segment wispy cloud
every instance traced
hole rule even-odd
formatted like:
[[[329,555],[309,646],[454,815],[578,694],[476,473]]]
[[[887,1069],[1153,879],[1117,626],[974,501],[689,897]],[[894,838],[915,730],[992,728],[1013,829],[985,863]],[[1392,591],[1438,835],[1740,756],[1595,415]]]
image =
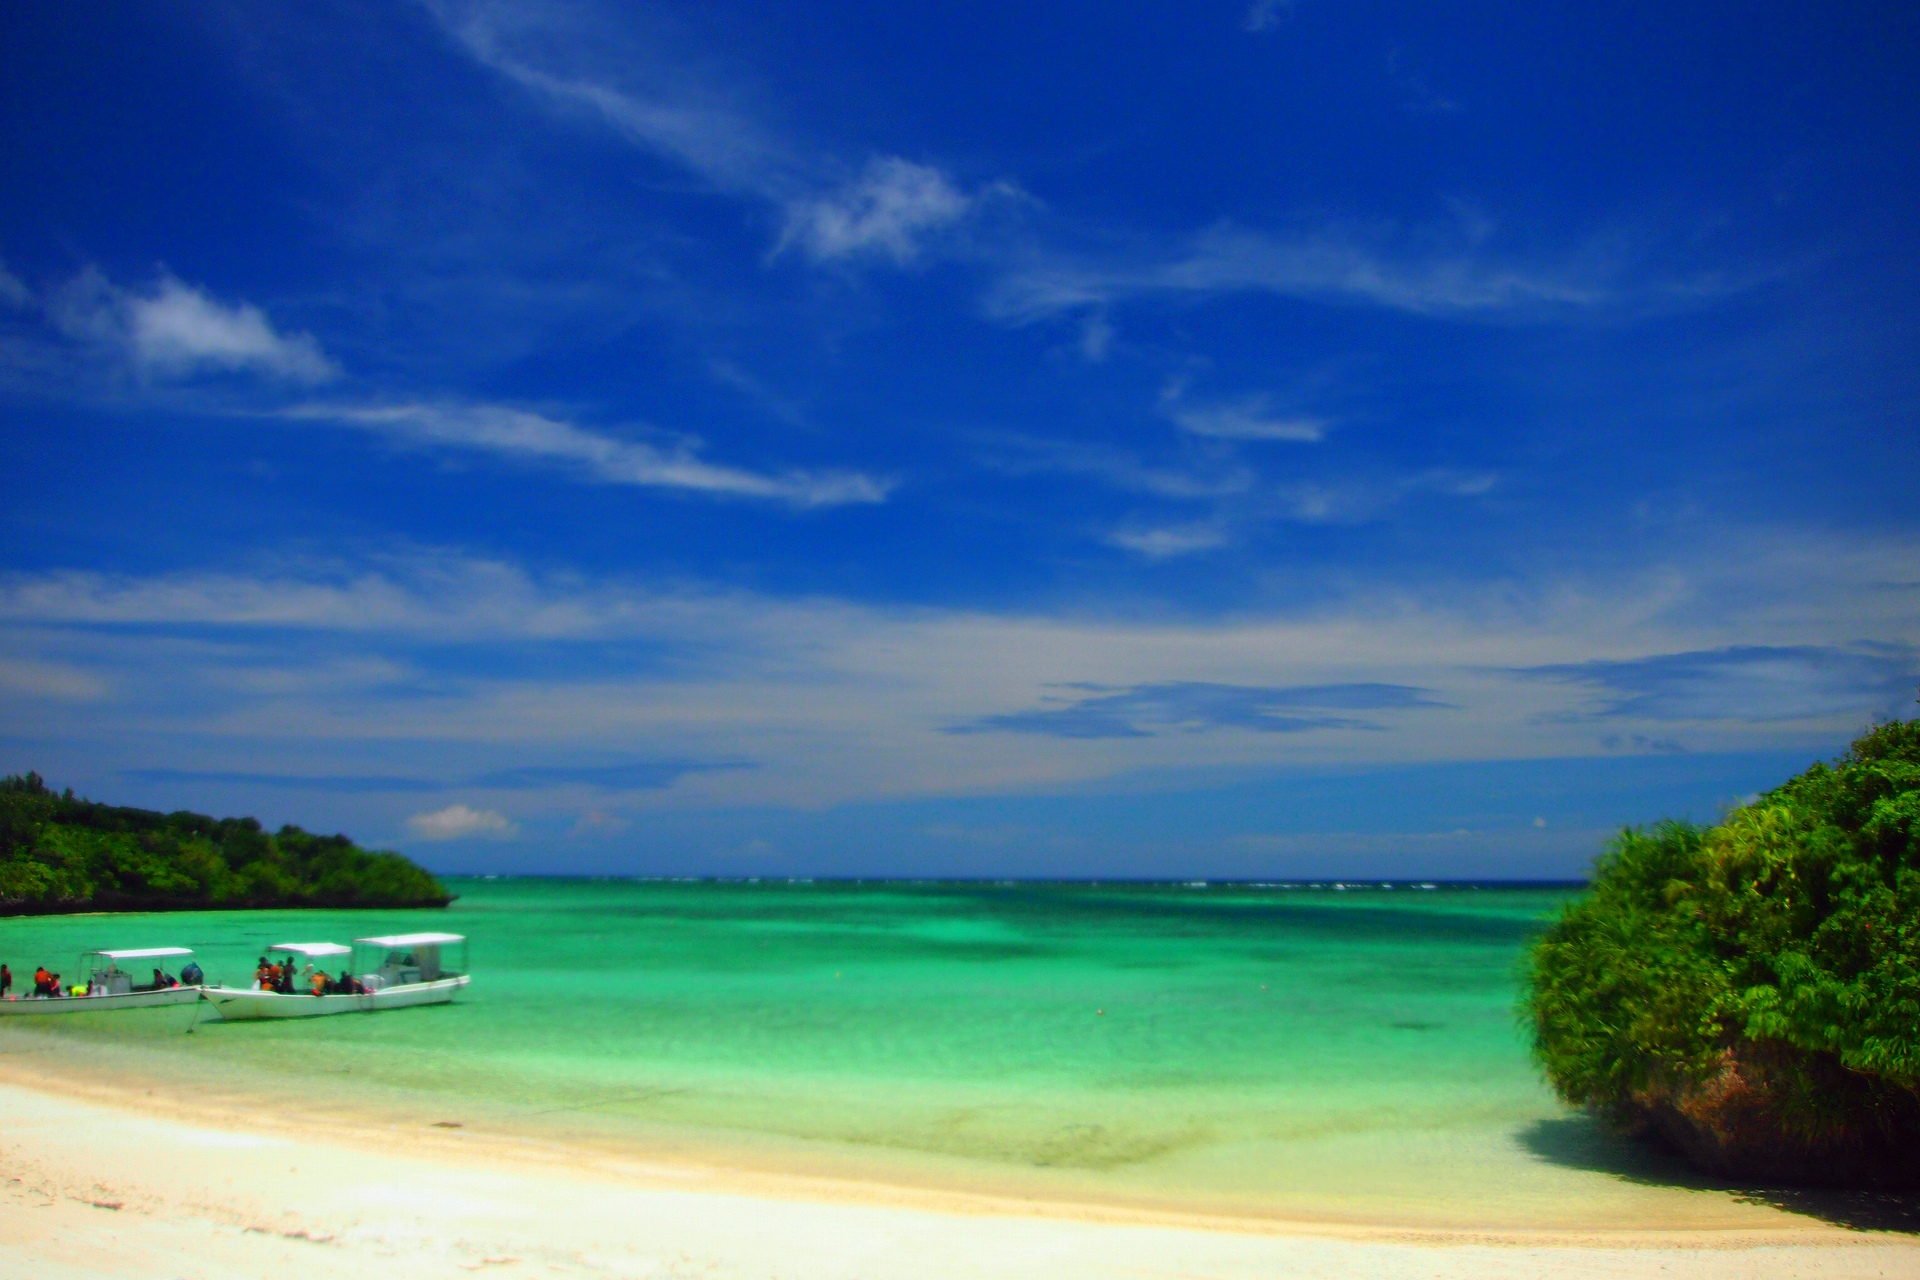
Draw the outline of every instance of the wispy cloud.
[[[594,36],[545,22],[541,10],[440,3],[429,6],[473,58],[559,109],[585,115],[641,148],[693,171],[720,189],[778,201],[792,198],[805,182],[792,148],[759,125],[751,114],[679,77],[658,76],[650,91],[634,84],[635,73],[651,69],[646,62],[628,66],[623,82],[616,84],[613,73],[597,75],[574,67],[563,69],[539,65],[546,60],[577,61],[594,47]]]
[[[609,791],[660,790],[693,772],[750,767],[742,761],[643,760],[618,765],[524,766],[448,778],[363,774],[289,774],[251,771],[142,768],[121,770],[119,775],[134,781],[168,784],[220,784],[288,790],[344,794],[440,792],[458,787],[505,791],[533,791],[564,787],[580,787]]]
[[[31,659],[22,660],[0,657],[0,690],[34,699],[52,699],[74,701],[98,700],[107,697],[112,687],[97,675],[63,662]]]
[[[885,502],[891,482],[855,472],[832,470],[765,473],[707,462],[697,455],[694,441],[660,445],[622,439],[547,416],[501,405],[416,403],[380,406],[306,405],[285,410],[286,417],[323,421],[372,431],[412,445],[466,449],[520,460],[561,465],[602,483],[677,490],[717,497],[763,499],[805,508]]]
[[[1233,540],[1231,531],[1221,521],[1204,521],[1195,523],[1146,527],[1128,527],[1111,531],[1105,537],[1109,544],[1138,554],[1152,560],[1160,560],[1218,549],[1230,544]]]
[[[1654,744],[1679,735],[1697,753],[1839,742],[1884,700],[1913,696],[1896,681],[1920,663],[1891,640],[1915,634],[1920,607],[1909,540],[1846,541],[1803,530],[1751,530],[1661,540],[1693,557],[1612,576],[1406,582],[1304,608],[1206,618],[892,607],[551,573],[451,553],[153,576],[41,573],[0,576],[0,636],[10,660],[55,664],[97,696],[50,700],[0,686],[0,720],[82,743],[99,767],[187,767],[314,777],[416,777],[423,748],[469,793],[446,796],[478,807],[491,791],[525,791],[550,807],[572,787],[625,794],[619,805],[825,804],[855,798],[1029,789],[1134,770],[1581,755],[1605,732]],[[709,762],[660,789],[596,772],[652,762]],[[233,671],[330,664],[342,674],[323,683],[233,678]],[[396,825],[408,815],[368,792],[367,810]],[[435,671],[430,687],[394,680],[393,669]],[[1397,705],[1386,686],[1450,707]],[[1814,689],[1791,707],[1779,694],[1797,681]],[[1750,693],[1727,679],[1763,681]]]
[[[694,773],[749,768],[751,763],[743,761],[704,761],[673,759],[637,761],[618,765],[526,766],[477,774],[466,781],[476,787],[505,790],[535,790],[571,786],[613,791],[656,790],[667,788],[680,779]]]
[[[1376,519],[1400,503],[1422,495],[1461,499],[1485,496],[1499,485],[1499,476],[1487,471],[1438,468],[1395,476],[1351,478],[1347,480],[1293,483],[1277,487],[1264,507],[1250,513],[1253,517],[1311,524],[1354,524]]]
[[[88,626],[258,628],[398,634],[437,639],[580,638],[616,633],[636,625],[620,596],[602,596],[596,606],[584,609],[582,596],[550,591],[515,566],[476,558],[427,555],[382,564],[294,563],[253,573],[202,573],[133,577],[76,571],[13,577],[0,583],[0,620]]]
[[[981,436],[989,451],[984,460],[992,467],[1012,475],[1055,473],[1091,477],[1121,490],[1177,500],[1208,499],[1247,492],[1256,482],[1255,472],[1230,456],[1201,456],[1170,463],[1151,463],[1136,453],[1096,443],[1059,440],[1008,433]]]
[[[773,252],[795,249],[812,261],[879,259],[905,266],[920,257],[936,238],[974,215],[983,203],[1016,191],[1003,181],[967,193],[941,168],[891,155],[873,156],[853,178],[839,177],[843,166],[783,137],[696,76],[636,60],[621,63],[596,54],[594,34],[545,10],[440,2],[429,6],[472,57],[562,110],[585,114],[640,148],[696,173],[719,189],[771,203],[782,212],[782,229]]]
[[[1381,519],[1399,505],[1423,496],[1463,499],[1483,496],[1498,487],[1500,476],[1485,470],[1435,468],[1395,475],[1357,475],[1317,480],[1269,481],[1235,446],[1255,441],[1305,442],[1318,438],[1322,420],[1286,417],[1273,412],[1263,399],[1172,408],[1173,415],[1188,414],[1203,431],[1179,424],[1188,438],[1172,456],[1160,458],[1102,444],[1006,433],[980,434],[982,465],[1014,476],[1059,475],[1083,477],[1116,490],[1185,505],[1188,512],[1179,518],[1145,512],[1098,533],[1102,541],[1151,559],[1163,559],[1228,547],[1260,527],[1273,524],[1350,525]],[[1197,519],[1191,514],[1194,504],[1209,510]]]
[[[1330,424],[1325,418],[1286,412],[1279,408],[1270,395],[1256,394],[1205,403],[1188,403],[1176,398],[1167,405],[1168,416],[1184,431],[1197,436],[1236,441],[1312,442],[1322,441]]]
[[[279,332],[260,308],[250,303],[225,303],[165,272],[151,289],[128,289],[115,285],[91,265],[74,279],[52,291],[45,301],[46,316],[61,334],[110,352],[143,377],[180,378],[206,373],[248,373],[291,382],[309,384],[329,381],[340,372],[310,334]]]
[[[1293,9],[1295,0],[1255,0],[1245,10],[1242,20],[1242,28],[1249,33],[1259,33],[1277,28]]]
[[[4,261],[0,261],[0,306],[17,310],[28,310],[37,306],[38,302],[32,290],[8,269]]]
[[[1621,299],[1618,271],[1610,255],[1596,250],[1560,264],[1537,265],[1503,259],[1470,227],[1403,237],[1336,226],[1294,235],[1265,234],[1223,224],[1194,236],[1167,254],[1142,256],[1131,262],[1041,256],[1007,272],[988,294],[988,313],[1007,322],[1022,323],[1088,307],[1104,307],[1129,298],[1174,295],[1203,296],[1251,292],[1372,306],[1428,316],[1491,318],[1595,309]]]
[[[1384,518],[1395,507],[1422,494],[1460,499],[1484,495],[1497,486],[1498,476],[1483,472],[1434,470],[1393,477],[1358,477],[1344,480],[1294,482],[1266,485],[1251,482],[1244,488],[1208,493],[1196,486],[1163,486],[1149,491],[1164,497],[1211,500],[1215,512],[1203,519],[1160,523],[1136,521],[1105,532],[1103,541],[1155,561],[1221,549],[1239,543],[1261,527],[1278,523],[1309,525],[1356,525]],[[1082,473],[1098,475],[1128,488],[1144,489],[1133,472],[1078,468]]]
[[[133,781],[168,785],[181,784],[221,784],[339,794],[414,793],[445,790],[448,784],[430,779],[404,776],[339,774],[315,775],[283,774],[246,771],[157,768],[119,770],[119,775]]]
[[[1526,669],[1522,675],[1586,686],[1601,698],[1594,716],[1662,721],[1727,720],[1754,722],[1799,720],[1851,713],[1863,719],[1897,710],[1920,693],[1920,651],[1905,645],[1865,644],[1850,646],[1733,646],[1719,649],[1654,655],[1625,661],[1594,661]]]
[[[1087,694],[1062,706],[983,717],[949,729],[955,733],[1000,731],[1082,739],[1147,737],[1162,731],[1194,732],[1233,728],[1262,733],[1298,733],[1322,729],[1379,729],[1379,724],[1349,716],[1298,713],[1305,711],[1371,711],[1447,705],[1427,699],[1426,690],[1404,685],[1367,683],[1264,687],[1185,681],[1111,690],[1098,686],[1077,686]]]
[[[1116,333],[1109,319],[1099,309],[1088,312],[1082,323],[1082,331],[1078,346],[1080,355],[1089,363],[1100,363],[1106,360]]]

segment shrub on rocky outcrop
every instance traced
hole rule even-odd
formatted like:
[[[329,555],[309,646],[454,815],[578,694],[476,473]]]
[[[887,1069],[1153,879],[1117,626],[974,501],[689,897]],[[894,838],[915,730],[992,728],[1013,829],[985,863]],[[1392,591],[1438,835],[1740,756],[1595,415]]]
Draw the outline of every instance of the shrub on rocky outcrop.
[[[1838,762],[1817,765],[1704,829],[1674,822],[1621,834],[1599,860],[1590,891],[1568,906],[1532,950],[1526,1009],[1537,1059],[1563,1099],[1596,1109],[1629,1129],[1660,1135],[1706,1169],[1731,1177],[1835,1185],[1920,1187],[1920,722],[1893,722],[1868,731]]]

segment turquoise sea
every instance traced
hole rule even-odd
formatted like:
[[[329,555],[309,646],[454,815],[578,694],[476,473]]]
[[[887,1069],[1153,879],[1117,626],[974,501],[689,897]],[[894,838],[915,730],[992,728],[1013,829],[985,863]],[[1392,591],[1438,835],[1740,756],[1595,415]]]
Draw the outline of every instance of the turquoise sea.
[[[1577,1167],[1586,1129],[1550,1096],[1527,1057],[1514,1010],[1523,946],[1572,889],[1457,886],[664,881],[496,878],[455,881],[460,898],[447,912],[268,912],[64,917],[0,920],[0,955],[21,975],[42,960],[74,973],[73,955],[92,946],[191,945],[213,980],[244,985],[265,945],[433,927],[470,935],[473,987],[455,1006],[294,1022],[220,1025],[189,1009],[5,1020],[0,1050],[17,1064],[231,1098],[284,1098],[396,1123],[463,1125],[641,1155],[933,1186],[1242,1214],[1438,1220],[1479,1215],[1494,1201],[1517,1223],[1551,1219],[1594,1173]]]

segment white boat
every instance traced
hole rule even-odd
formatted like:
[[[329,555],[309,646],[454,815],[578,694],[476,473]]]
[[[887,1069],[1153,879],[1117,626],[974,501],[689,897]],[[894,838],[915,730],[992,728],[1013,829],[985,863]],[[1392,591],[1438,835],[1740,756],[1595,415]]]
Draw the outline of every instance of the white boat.
[[[323,972],[327,963],[344,956],[358,962],[341,970],[359,990],[312,994],[310,977],[304,979],[308,989],[293,992],[208,986],[200,993],[224,1021],[297,1018],[448,1003],[471,981],[466,970],[466,938],[448,933],[418,933],[356,939],[352,947],[330,942],[277,944],[267,952],[306,961],[307,974]],[[442,961],[447,951],[458,948],[456,964],[449,966]]]
[[[95,951],[82,954],[79,967],[90,975],[85,995],[25,996],[0,1001],[0,1016],[62,1014],[186,1004],[199,999],[201,986],[174,982],[162,985],[137,981],[135,975],[121,967],[123,962],[143,968],[146,961],[160,962],[151,967],[164,971],[164,962],[185,957],[191,963],[192,949],[177,947],[146,948]]]

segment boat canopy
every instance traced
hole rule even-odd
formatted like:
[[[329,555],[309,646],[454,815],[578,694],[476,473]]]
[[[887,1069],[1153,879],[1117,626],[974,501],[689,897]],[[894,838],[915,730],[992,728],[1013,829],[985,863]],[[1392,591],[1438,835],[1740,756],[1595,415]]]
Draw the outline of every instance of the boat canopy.
[[[189,956],[193,954],[191,949],[180,947],[157,947],[153,948],[109,950],[102,950],[86,953],[117,961],[126,960],[184,956]]]
[[[351,954],[351,948],[341,944],[328,942],[274,944],[269,950],[302,955],[311,958],[345,955]]]
[[[355,939],[357,944],[390,948],[400,948],[456,944],[467,940],[461,935],[433,932],[417,933]]]

